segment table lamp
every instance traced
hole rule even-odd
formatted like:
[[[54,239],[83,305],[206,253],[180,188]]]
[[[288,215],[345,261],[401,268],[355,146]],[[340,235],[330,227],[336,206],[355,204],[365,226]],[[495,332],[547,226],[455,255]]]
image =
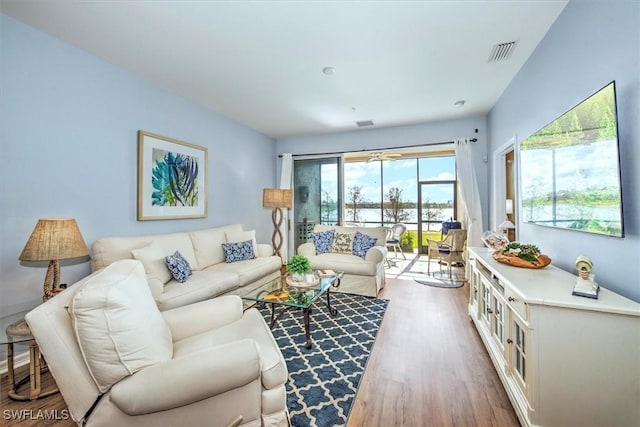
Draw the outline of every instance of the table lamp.
[[[63,290],[59,284],[60,268],[59,260],[69,259],[88,256],[89,252],[76,223],[75,219],[39,219],[19,258],[22,261],[49,261],[43,287],[44,292],[43,301],[47,300]]]
[[[292,190],[286,189],[265,188],[263,191],[263,207],[268,208],[272,208],[272,220],[274,227],[274,231],[272,237],[272,244],[277,256],[281,257],[280,249],[282,248],[283,238],[280,229],[283,219],[282,208],[292,208]]]

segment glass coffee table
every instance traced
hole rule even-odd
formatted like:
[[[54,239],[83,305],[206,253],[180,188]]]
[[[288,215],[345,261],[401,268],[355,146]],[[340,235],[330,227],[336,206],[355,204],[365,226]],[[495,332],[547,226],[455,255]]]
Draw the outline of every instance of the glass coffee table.
[[[331,306],[331,288],[338,288],[344,272],[336,272],[335,275],[324,277],[318,277],[316,272],[316,277],[317,283],[307,286],[295,286],[291,279],[287,280],[288,275],[284,275],[278,278],[268,282],[245,295],[241,296],[242,300],[256,302],[260,304],[269,304],[271,309],[271,315],[270,328],[273,328],[280,314],[285,310],[293,308],[302,309],[303,313],[306,342],[305,347],[310,349],[312,345],[310,334],[310,325],[311,305],[322,296],[326,294],[326,304],[330,314],[333,316],[337,316],[337,309]],[[281,313],[277,313],[277,307],[282,307]]]

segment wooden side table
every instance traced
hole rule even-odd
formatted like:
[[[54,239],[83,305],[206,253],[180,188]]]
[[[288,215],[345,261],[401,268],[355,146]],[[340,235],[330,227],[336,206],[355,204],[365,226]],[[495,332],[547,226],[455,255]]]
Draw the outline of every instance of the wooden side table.
[[[58,392],[57,388],[46,391],[41,391],[41,374],[47,372],[48,368],[40,353],[39,348],[24,318],[26,311],[2,319],[2,326],[6,325],[6,337],[1,344],[7,344],[8,393],[9,398],[20,401],[35,400],[49,396]],[[28,343],[30,363],[28,376],[16,381],[14,366],[14,344],[19,343]],[[28,382],[30,383],[29,395],[21,394],[17,391]]]

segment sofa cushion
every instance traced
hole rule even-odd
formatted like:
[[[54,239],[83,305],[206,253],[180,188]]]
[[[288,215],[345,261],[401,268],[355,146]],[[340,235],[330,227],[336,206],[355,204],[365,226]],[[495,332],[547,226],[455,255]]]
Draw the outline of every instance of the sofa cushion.
[[[345,233],[335,232],[332,245],[331,252],[341,254],[352,254],[353,250],[353,242],[354,234],[350,233]]]
[[[178,250],[171,255],[166,257],[165,260],[167,267],[170,271],[173,278],[179,282],[184,283],[192,273],[192,271],[188,262],[182,256]]]
[[[202,270],[214,264],[226,262],[221,244],[226,242],[226,232],[243,231],[240,223],[226,226],[214,228],[199,230],[188,233],[193,246],[198,263],[199,269]]]
[[[331,252],[334,238],[334,230],[327,230],[329,231],[317,232],[312,233],[312,239],[316,250],[316,254],[320,254],[327,253]]]
[[[156,297],[156,302],[161,311],[197,302],[214,297],[237,288],[239,284],[239,279],[238,275],[232,272],[198,271],[194,270],[188,281],[184,283],[173,280],[169,281],[164,287],[164,292],[160,295]]]
[[[248,231],[226,231],[225,234],[227,243],[235,243],[244,242],[250,240],[252,244],[254,254],[258,255],[258,248],[256,239],[255,234],[255,230]]]
[[[369,249],[376,245],[377,238],[371,237],[358,231],[354,234],[353,247],[353,254],[358,256],[364,259],[366,254]]]
[[[172,278],[171,273],[167,267],[165,260],[166,255],[158,244],[154,240],[147,245],[143,247],[131,250],[131,254],[134,259],[141,261],[147,274],[157,278],[164,283],[167,283]]]
[[[145,272],[141,262],[132,260],[121,260],[110,265],[81,285],[71,301],[69,308],[75,334],[85,362],[99,390],[104,393],[115,383],[145,367],[171,359],[173,352],[172,338],[169,328],[157,307],[148,287]]]
[[[236,341],[240,338],[249,338],[255,340],[260,356],[260,362],[262,374],[262,384],[267,389],[277,387],[287,382],[287,369],[286,364],[269,328],[261,315],[254,307],[244,313],[241,319],[230,324],[174,343],[174,357],[178,358],[209,347],[222,345]]]
[[[255,259],[256,257],[251,240],[248,240],[243,242],[229,243],[223,243],[222,245],[226,263],[232,263],[238,261]]]
[[[240,287],[252,283],[273,273],[278,272],[282,264],[280,257],[273,255],[266,257],[261,257],[251,260],[239,261],[232,263],[221,263],[213,265],[206,269],[205,271],[217,271],[237,274],[239,278]]]
[[[355,255],[351,254],[328,253],[325,254],[310,256],[309,259],[314,270],[323,269],[331,269],[335,271],[341,271],[349,274],[369,276],[375,276],[377,271],[377,264],[374,262],[369,262]]]

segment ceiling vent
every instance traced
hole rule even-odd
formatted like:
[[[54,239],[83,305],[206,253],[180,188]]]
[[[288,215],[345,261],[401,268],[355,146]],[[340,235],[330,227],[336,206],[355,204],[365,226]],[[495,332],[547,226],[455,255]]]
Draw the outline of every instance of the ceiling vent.
[[[373,121],[369,120],[365,120],[367,121],[357,121],[355,122],[359,128],[360,127],[372,126],[374,125]]]
[[[514,49],[517,44],[517,41],[509,41],[511,42],[506,42],[495,45],[492,50],[489,58],[488,62],[497,62],[509,59],[511,56]]]

